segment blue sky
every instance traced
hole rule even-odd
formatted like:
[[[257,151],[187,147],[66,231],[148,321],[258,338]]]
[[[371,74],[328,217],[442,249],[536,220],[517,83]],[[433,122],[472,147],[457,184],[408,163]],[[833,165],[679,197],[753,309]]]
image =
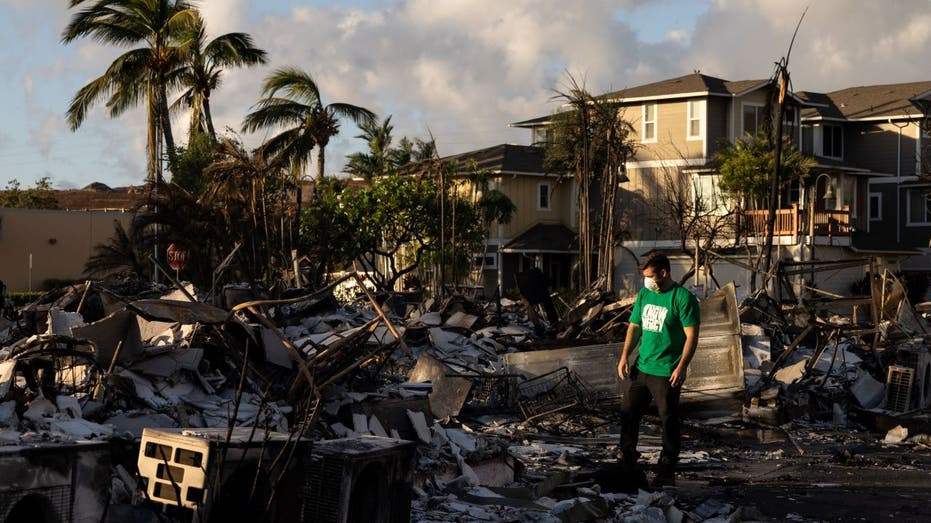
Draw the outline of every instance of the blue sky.
[[[434,136],[443,155],[504,143],[527,143],[529,135],[507,127],[507,123],[550,113],[555,107],[550,97],[571,72],[596,93],[686,74],[694,70],[732,80],[768,77],[785,48],[802,10],[810,3],[790,64],[796,89],[825,91],[856,85],[928,80],[927,50],[931,48],[931,0],[905,0],[889,3],[860,0],[623,0],[509,0],[306,1],[288,0],[204,0],[199,3],[212,33],[247,31],[270,56],[268,67],[228,72],[212,100],[218,128],[238,131],[243,117],[259,96],[262,79],[275,67],[296,66],[312,74],[327,100],[359,104],[393,120],[396,138]],[[0,91],[5,102],[0,128],[0,186],[15,178],[26,186],[47,175],[58,188],[81,187],[98,180],[114,187],[141,183],[145,177],[144,116],[138,109],[113,120],[96,107],[76,133],[68,130],[64,117],[70,99],[80,87],[102,73],[119,51],[87,41],[61,45],[60,35],[71,14],[62,0],[0,0]],[[349,122],[327,151],[328,173],[338,173],[345,155],[360,148],[357,131]],[[240,136],[249,145],[259,145],[265,134]],[[184,142],[184,115],[177,116],[178,140]]]

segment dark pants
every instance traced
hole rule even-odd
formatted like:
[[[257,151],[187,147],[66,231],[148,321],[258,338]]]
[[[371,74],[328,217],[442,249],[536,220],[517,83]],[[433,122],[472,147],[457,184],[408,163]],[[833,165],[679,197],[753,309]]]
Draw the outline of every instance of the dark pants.
[[[679,412],[679,403],[681,387],[672,387],[668,377],[649,375],[633,367],[631,368],[630,386],[623,398],[621,412],[622,421],[620,447],[626,460],[636,460],[639,455],[636,450],[639,434],[639,428],[641,419],[648,409],[651,399],[655,400],[662,427],[662,450],[660,458],[673,465],[677,462],[681,444],[681,432]]]

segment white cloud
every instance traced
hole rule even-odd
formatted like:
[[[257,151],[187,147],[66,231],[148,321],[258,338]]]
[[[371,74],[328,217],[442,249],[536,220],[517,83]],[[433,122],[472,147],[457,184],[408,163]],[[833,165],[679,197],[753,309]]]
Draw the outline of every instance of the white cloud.
[[[245,21],[250,13],[250,3],[246,0],[211,0],[200,2],[198,7],[205,21],[209,35],[215,36],[232,32],[242,32],[245,25]]]
[[[691,32],[687,30],[681,29],[677,29],[669,31],[665,34],[665,40],[669,42],[681,45],[687,44],[691,39]]]
[[[931,3],[927,0],[872,1],[866,0],[712,0],[693,28],[686,19],[664,27],[665,39],[657,43],[639,42],[623,13],[648,11],[666,0],[591,0],[581,3],[550,0],[401,0],[365,10],[291,0],[292,10],[269,15],[260,0],[204,0],[199,3],[212,36],[233,31],[249,32],[269,55],[269,66],[226,71],[211,101],[217,130],[239,129],[244,115],[259,97],[263,78],[274,68],[293,65],[310,73],[319,83],[326,102],[347,102],[371,108],[383,118],[392,113],[396,136],[425,137],[432,130],[444,155],[506,142],[528,143],[527,132],[507,128],[508,123],[552,112],[553,89],[563,85],[568,70],[594,92],[604,92],[686,74],[693,70],[734,80],[767,77],[785,51],[803,9],[810,4],[792,51],[790,66],[795,88],[824,91],[859,85],[931,79],[925,64],[931,44]],[[142,182],[145,175],[145,116],[140,108],[112,120],[100,103],[91,110],[84,125],[75,133],[59,130],[67,104],[80,87],[104,72],[121,50],[84,39],[62,47],[57,39],[72,12],[56,1],[0,0],[12,15],[4,21],[9,44],[22,46],[3,59],[2,66],[20,76],[5,78],[11,108],[28,107],[29,116],[7,123],[33,139],[33,155],[46,155],[80,187],[96,180],[113,185]],[[361,147],[355,127],[348,121],[328,151],[328,171],[338,170],[345,154]],[[176,116],[177,142],[185,142],[186,118]],[[29,165],[38,165],[36,176],[44,172],[46,162],[28,159]],[[248,145],[258,145],[265,134],[245,137]]]

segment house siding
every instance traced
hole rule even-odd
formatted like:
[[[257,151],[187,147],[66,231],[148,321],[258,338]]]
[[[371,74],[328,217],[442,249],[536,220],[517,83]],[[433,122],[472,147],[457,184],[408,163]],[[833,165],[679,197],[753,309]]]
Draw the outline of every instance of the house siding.
[[[915,174],[915,159],[916,141],[913,126],[908,126],[901,130],[901,144],[899,140],[900,129],[889,123],[880,124],[855,124],[847,125],[844,130],[844,147],[845,161],[871,170],[878,173],[896,175],[901,165],[901,175],[905,176]]]
[[[634,129],[634,141],[638,146],[632,159],[634,161],[653,161],[662,159],[701,158],[704,153],[703,140],[687,140],[687,117],[688,113],[687,100],[665,101],[656,102],[657,108],[656,143],[642,143],[642,104],[626,106],[621,113],[621,117],[627,119]]]
[[[728,130],[728,116],[731,105],[730,99],[719,97],[710,97],[707,101],[707,111],[708,117],[706,139],[708,142],[708,153],[710,157],[719,149],[718,145],[720,141],[729,139]]]
[[[869,221],[869,214],[868,203],[864,206],[862,214],[868,223],[867,227],[860,227],[853,233],[852,242],[858,248],[870,250],[899,249],[896,239],[897,233],[897,213],[895,208],[896,200],[896,185],[889,183],[884,184],[870,184],[868,192],[880,194],[881,202],[881,219],[876,221]]]
[[[662,195],[667,177],[679,183],[688,183],[689,177],[681,172],[679,168],[671,167],[669,168],[637,168],[628,170],[629,182],[623,185],[619,192],[620,223],[622,231],[626,231],[631,239],[643,241],[678,240],[674,233],[674,225],[663,211]]]
[[[499,185],[498,189],[508,196],[515,206],[517,210],[509,223],[503,225],[503,241],[508,241],[538,223],[561,223],[572,229],[570,220],[572,205],[572,181],[555,177],[529,176],[505,176],[498,178]],[[549,211],[537,210],[538,185],[542,183],[550,183],[551,198]],[[490,237],[497,238],[497,225],[492,225]]]

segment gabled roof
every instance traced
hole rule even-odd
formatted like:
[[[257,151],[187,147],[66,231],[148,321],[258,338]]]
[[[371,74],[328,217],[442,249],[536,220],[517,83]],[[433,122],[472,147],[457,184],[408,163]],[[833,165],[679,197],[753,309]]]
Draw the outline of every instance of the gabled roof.
[[[691,95],[708,95],[731,96],[749,92],[769,85],[770,79],[731,81],[699,73],[693,73],[687,75],[604,94],[600,97],[620,101],[651,99],[658,99]]]
[[[831,119],[860,120],[911,117],[920,115],[920,108],[914,104],[913,99],[928,95],[931,90],[931,81],[919,82],[852,87],[827,93],[799,93],[809,99],[817,101],[826,106],[807,109],[802,114],[802,119]]]
[[[536,127],[542,125],[548,124],[553,116],[551,115],[548,115],[539,117],[521,121],[512,123],[509,124],[509,127],[525,127],[529,128]]]
[[[548,223],[536,223],[504,246],[501,251],[507,253],[522,252],[526,253],[535,252],[556,252],[560,253],[577,252],[576,238],[574,232],[564,225]]]
[[[545,153],[541,147],[533,146],[505,144],[498,145],[442,158],[443,162],[458,160],[461,164],[474,161],[478,169],[483,169],[493,172],[539,174],[545,174],[543,163]]]
[[[605,99],[621,103],[626,103],[654,100],[709,96],[718,96],[731,97],[745,94],[770,85],[771,79],[731,81],[699,73],[694,73],[686,75],[599,95],[598,99]],[[512,127],[521,127],[532,128],[549,123],[551,116],[544,116],[508,124]]]

